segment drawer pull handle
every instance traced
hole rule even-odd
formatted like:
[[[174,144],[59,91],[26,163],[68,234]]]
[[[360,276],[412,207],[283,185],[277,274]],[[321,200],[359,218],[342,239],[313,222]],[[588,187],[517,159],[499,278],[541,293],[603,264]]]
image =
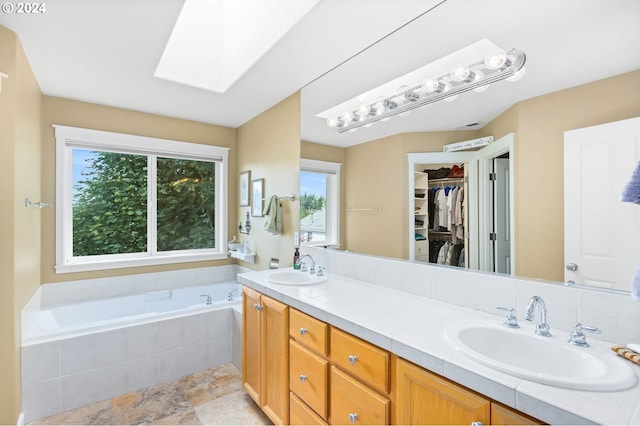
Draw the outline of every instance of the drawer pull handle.
[[[359,358],[355,355],[349,355],[348,360],[350,364],[354,365],[358,359]]]
[[[483,423],[481,422],[473,422],[472,421],[471,426],[483,426]]]
[[[254,309],[259,310],[257,311],[261,311],[263,310],[263,306],[260,305],[256,303],[254,305]]]
[[[349,416],[349,421],[352,423],[356,423],[358,419],[358,414],[356,413],[350,413]]]
[[[308,330],[307,329],[303,327],[302,329],[301,327],[299,331],[301,335],[303,335],[307,334]]]
[[[305,382],[306,381],[308,376],[304,374],[303,374],[299,376],[299,378],[301,382]]]

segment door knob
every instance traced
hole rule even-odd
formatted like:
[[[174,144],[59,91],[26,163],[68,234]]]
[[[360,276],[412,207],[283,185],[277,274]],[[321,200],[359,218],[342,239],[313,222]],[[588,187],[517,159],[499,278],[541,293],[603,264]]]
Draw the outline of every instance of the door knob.
[[[305,382],[307,380],[308,376],[305,374],[303,374],[299,376],[299,378],[301,382]]]
[[[358,419],[358,414],[356,413],[350,413],[349,416],[349,421],[352,423],[356,423],[356,422]]]
[[[300,328],[299,332],[300,332],[301,335],[304,335],[309,331],[305,328]]]
[[[351,363],[353,365],[355,364],[358,358],[356,355],[349,355],[348,359],[349,363]]]
[[[569,263],[566,265],[566,269],[573,272],[577,270],[578,269],[578,265],[574,263]]]

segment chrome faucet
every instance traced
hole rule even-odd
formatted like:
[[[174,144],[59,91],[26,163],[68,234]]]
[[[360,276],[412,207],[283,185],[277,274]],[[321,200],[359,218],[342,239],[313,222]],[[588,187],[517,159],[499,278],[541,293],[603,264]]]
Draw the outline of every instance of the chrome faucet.
[[[199,296],[202,297],[206,298],[206,305],[211,305],[213,304],[212,300],[212,296],[208,294],[203,294]]]
[[[315,261],[311,255],[307,254],[304,255],[299,257],[296,263],[296,264],[301,265],[301,271],[304,271],[303,272],[307,270],[306,265],[307,264],[302,262],[305,258],[309,258],[311,261],[311,267],[309,270],[310,275],[315,273]]]
[[[548,326],[547,321],[547,312],[546,305],[543,299],[539,296],[535,295],[529,300],[525,314],[525,319],[528,321],[532,321],[534,318],[534,312],[537,308],[538,314],[538,318],[536,326],[535,333],[539,335],[548,337],[551,336],[549,324]]]
[[[233,301],[233,298],[234,294],[238,292],[238,289],[235,289],[228,292],[228,301]]]
[[[568,343],[576,346],[585,347],[590,347],[589,343],[587,343],[585,333],[584,335],[583,331],[587,331],[592,333],[597,334],[601,333],[601,330],[595,327],[585,326],[580,323],[575,323],[574,330],[570,333],[570,337]]]

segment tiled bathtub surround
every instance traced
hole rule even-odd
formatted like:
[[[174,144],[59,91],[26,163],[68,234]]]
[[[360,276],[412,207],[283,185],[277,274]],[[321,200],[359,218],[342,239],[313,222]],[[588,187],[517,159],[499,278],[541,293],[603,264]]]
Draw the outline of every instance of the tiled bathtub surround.
[[[305,248],[302,254],[311,254],[319,265],[325,266],[327,275],[335,274],[437,300],[493,314],[500,314],[495,306],[515,307],[518,318],[522,320],[528,300],[535,294],[544,298],[548,309],[548,322],[552,328],[568,334],[576,322],[600,328],[602,332],[597,338],[619,344],[640,342],[640,304],[625,294],[604,292],[596,289],[567,287],[559,283],[482,272],[416,262],[411,262],[318,248]]]
[[[27,422],[146,387],[169,381],[185,375],[241,359],[240,334],[241,327],[237,325],[239,316],[233,308],[228,307],[218,310],[208,311],[195,314],[44,343],[22,346],[22,361],[23,411]],[[157,291],[162,285],[172,288],[187,285],[190,278],[199,284],[206,278],[210,282],[220,279],[235,279],[235,274],[241,270],[226,266],[219,268],[202,268],[203,270],[177,271],[169,273],[145,274],[139,285],[134,285],[135,276],[114,279],[115,287],[110,296],[121,295],[124,289],[133,287],[136,291],[148,291],[148,283],[155,283]],[[60,300],[91,300],[97,296],[90,285],[106,286],[108,282],[89,280],[93,282],[63,283],[61,288],[54,288],[59,284],[51,284],[49,289],[36,294],[25,311],[51,305]],[[105,288],[97,292],[103,295],[109,292]],[[68,296],[67,291],[81,293],[73,296]],[[30,313],[23,311],[23,317]]]

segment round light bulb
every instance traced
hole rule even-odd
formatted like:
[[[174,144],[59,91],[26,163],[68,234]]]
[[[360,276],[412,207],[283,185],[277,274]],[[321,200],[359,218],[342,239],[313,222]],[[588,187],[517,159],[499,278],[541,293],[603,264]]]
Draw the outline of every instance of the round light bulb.
[[[326,125],[331,128],[336,128],[338,124],[338,120],[334,117],[330,117],[326,119]]]
[[[455,81],[461,82],[466,81],[473,79],[473,74],[469,68],[469,67],[465,66],[461,66],[456,68],[451,72],[450,77]]]
[[[347,125],[353,121],[353,116],[354,118],[353,112],[349,111],[345,111],[341,116],[345,124],[346,125]]]
[[[436,79],[429,79],[424,83],[423,87],[424,87],[426,92],[430,94],[433,93],[437,93],[441,92],[444,88],[444,85],[441,83]]]
[[[371,110],[368,104],[367,104],[363,102],[363,103],[360,104],[358,108],[358,115],[359,115],[361,120],[362,120],[369,115]]]
[[[486,68],[492,70],[496,70],[502,67],[506,64],[508,59],[505,51],[501,49],[492,51],[485,56],[484,63]]]

